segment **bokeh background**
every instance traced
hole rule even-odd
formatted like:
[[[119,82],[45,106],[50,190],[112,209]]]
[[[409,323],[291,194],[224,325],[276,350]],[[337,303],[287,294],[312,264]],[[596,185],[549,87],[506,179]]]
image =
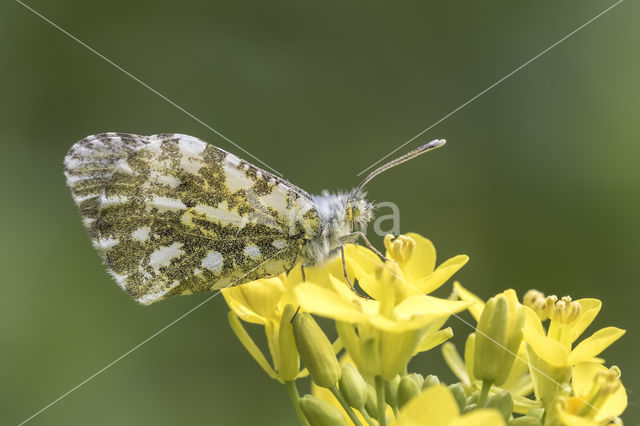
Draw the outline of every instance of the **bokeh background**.
[[[425,1],[379,2],[248,0],[123,1],[28,0],[29,5],[283,173],[285,177],[311,192],[351,187],[359,181],[355,174],[614,3],[602,0],[445,2]],[[449,140],[447,147],[377,178],[369,187],[373,200],[392,200],[401,208],[401,230],[419,232],[434,240],[441,260],[464,252],[472,259],[456,277],[484,298],[510,286],[522,293],[532,287],[548,293],[603,299],[604,305],[596,326],[617,325],[629,332],[603,356],[621,367],[631,402],[624,419],[628,425],[640,422],[638,312],[640,277],[640,119],[640,48],[639,3],[627,0],[410,144],[407,149],[441,136]],[[20,5],[11,1],[0,4],[0,201],[0,424],[17,424],[203,300],[207,295],[183,297],[146,307],[136,305],[120,291],[105,272],[84,231],[62,176],[62,159],[71,144],[89,134],[116,130],[142,134],[177,132],[194,135],[238,154],[243,153]],[[297,422],[283,387],[268,378],[238,344],[227,324],[224,300],[218,296],[29,422],[33,425],[249,425],[283,425]],[[450,379],[436,349],[415,362],[414,369]],[[451,319],[459,338],[470,332],[463,323]]]

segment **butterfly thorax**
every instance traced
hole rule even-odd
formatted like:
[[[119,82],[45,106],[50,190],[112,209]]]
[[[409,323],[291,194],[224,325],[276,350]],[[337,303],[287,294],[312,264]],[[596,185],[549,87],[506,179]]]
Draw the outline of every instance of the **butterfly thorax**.
[[[303,256],[310,264],[320,264],[337,254],[337,250],[345,244],[355,242],[358,238],[360,232],[364,232],[366,226],[373,216],[373,204],[367,201],[364,192],[357,190],[346,193],[340,193],[334,194],[324,191],[319,195],[311,196],[316,209],[319,221],[318,231],[315,237],[307,241],[303,249]]]

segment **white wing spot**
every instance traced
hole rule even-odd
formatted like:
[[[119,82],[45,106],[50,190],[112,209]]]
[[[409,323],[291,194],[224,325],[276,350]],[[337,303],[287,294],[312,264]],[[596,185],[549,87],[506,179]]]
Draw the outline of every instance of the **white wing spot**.
[[[133,239],[140,241],[144,241],[148,240],[150,233],[150,227],[146,226],[145,227],[141,227],[133,231],[132,235]]]
[[[179,285],[179,281],[175,281],[166,288],[156,292],[146,294],[137,299],[138,302],[146,305],[151,303],[163,297],[167,293],[174,288]]]
[[[273,247],[274,247],[277,249],[283,249],[287,245],[286,241],[281,239],[277,239],[272,242]]]
[[[171,175],[165,174],[161,174],[156,171],[150,172],[150,179],[155,182],[160,184],[168,186],[172,188],[177,188],[182,182],[178,177]]]
[[[201,154],[206,148],[207,144],[204,142],[185,135],[181,136],[178,143],[181,150],[191,153],[196,154]]]
[[[245,226],[248,221],[248,219],[230,210],[227,205],[226,200],[218,204],[218,207],[213,207],[206,205],[196,205],[193,210],[206,216],[209,221],[221,224],[222,225],[232,224],[241,228]]]
[[[107,207],[112,205],[123,204],[128,202],[129,200],[127,196],[122,195],[106,196],[103,193],[100,198],[100,203],[101,207]]]
[[[152,207],[156,207],[160,213],[161,212],[175,210],[185,209],[186,205],[181,201],[177,199],[167,197],[159,196],[154,196],[150,204]]]
[[[237,167],[240,163],[241,160],[236,156],[232,154],[227,154],[226,159],[232,166]]]
[[[282,192],[279,188],[274,188],[270,194],[265,195],[260,198],[260,201],[263,206],[272,208],[278,212],[283,213],[287,211],[287,207],[286,192]]]
[[[244,254],[249,257],[253,259],[259,257],[261,253],[259,247],[255,245],[249,245],[244,248]]]
[[[114,168],[114,172],[119,172],[129,174],[133,174],[133,171],[130,166],[125,159],[120,159],[115,163]]]
[[[225,178],[225,182],[230,192],[235,192],[241,189],[247,189],[251,187],[254,183],[252,179],[246,176],[245,172],[233,166],[231,167],[226,167],[225,170],[226,175]]]
[[[154,270],[157,274],[159,272],[159,268],[163,266],[168,266],[171,262],[172,259],[182,256],[185,252],[181,248],[183,244],[175,242],[170,246],[166,246],[162,247],[150,254],[149,264]]]
[[[216,251],[211,251],[202,261],[202,267],[207,269],[214,273],[217,273],[221,271],[223,266],[223,258],[220,253]]]
[[[113,247],[119,243],[119,239],[109,238],[100,238],[96,240],[96,244],[97,248],[105,250],[107,250]]]
[[[95,198],[99,196],[96,194],[87,194],[89,195],[79,196],[73,196],[73,198],[76,203],[80,203],[89,199]]]

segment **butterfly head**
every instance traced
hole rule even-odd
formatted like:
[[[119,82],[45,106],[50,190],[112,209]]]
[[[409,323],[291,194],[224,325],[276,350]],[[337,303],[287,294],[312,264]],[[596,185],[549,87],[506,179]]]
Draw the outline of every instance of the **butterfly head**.
[[[373,213],[374,205],[365,199],[365,193],[359,190],[354,190],[347,196],[345,207],[345,217],[350,233],[364,232],[368,223],[373,217]]]

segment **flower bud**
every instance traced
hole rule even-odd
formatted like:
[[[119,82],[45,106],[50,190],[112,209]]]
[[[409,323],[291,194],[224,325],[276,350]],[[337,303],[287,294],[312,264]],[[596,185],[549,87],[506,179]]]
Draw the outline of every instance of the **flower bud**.
[[[508,426],[541,426],[541,424],[540,420],[536,417],[534,417],[526,415],[521,417],[515,418],[510,421],[509,420]]]
[[[536,418],[540,420],[544,416],[545,412],[545,409],[541,407],[535,407],[531,408],[527,411],[526,416]]]
[[[398,386],[397,397],[398,406],[401,407],[405,405],[408,401],[421,392],[422,387],[424,380],[421,374],[413,373],[402,377]]]
[[[467,399],[466,403],[468,404],[466,405],[473,404],[477,404],[479,400],[480,391],[474,391]]]
[[[433,375],[428,375],[424,380],[422,387],[423,390],[432,386],[435,386],[440,384],[440,382],[437,376]]]
[[[498,410],[507,421],[512,416],[514,406],[512,397],[510,393],[506,391],[502,391],[494,395],[487,400],[486,408],[492,408]]]
[[[377,411],[377,396],[375,388],[371,384],[367,384],[367,398],[365,404],[365,409],[368,414],[372,417],[376,418],[378,414]]]
[[[449,385],[448,388],[453,395],[458,405],[460,412],[464,411],[466,404],[466,395],[463,386],[459,383],[454,383],[456,384]]]
[[[510,371],[522,340],[522,329],[524,324],[525,314],[523,307],[518,301],[514,290],[508,290],[492,298],[486,303],[478,324],[474,344],[473,375],[476,379],[500,386],[505,382]]]
[[[293,327],[291,321],[297,308],[289,304],[284,308],[280,323],[278,339],[279,349],[279,359],[276,368],[280,379],[287,381],[295,379],[299,372],[299,357],[294,338]]]
[[[477,408],[477,403],[473,402],[475,403],[468,403],[465,407],[463,411],[463,414],[476,410],[478,407]]]
[[[347,422],[343,414],[335,407],[329,403],[312,395],[306,395],[299,399],[299,404],[306,418],[309,422],[311,426],[347,426]]]
[[[348,404],[353,407],[359,409],[363,408],[367,399],[367,383],[356,368],[353,365],[347,364],[342,366],[342,374],[339,383],[339,388]]]
[[[397,375],[392,379],[384,382],[385,392],[385,401],[391,406],[397,406],[397,397],[398,387],[401,379],[399,375]]]
[[[307,368],[312,379],[315,384],[321,387],[330,388],[336,384],[341,375],[341,369],[332,346],[330,342],[320,327],[309,313],[298,313],[293,320],[293,331],[296,345],[301,360]]]

